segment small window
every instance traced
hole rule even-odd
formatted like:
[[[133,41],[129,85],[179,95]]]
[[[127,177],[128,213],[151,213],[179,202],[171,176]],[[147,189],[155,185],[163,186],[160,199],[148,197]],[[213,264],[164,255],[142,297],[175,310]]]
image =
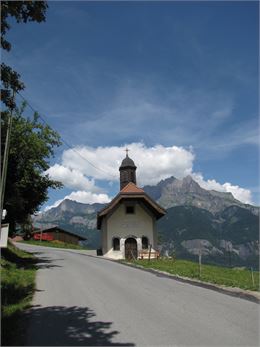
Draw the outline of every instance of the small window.
[[[142,237],[142,249],[148,249],[148,238],[146,237]]]
[[[126,214],[134,214],[134,206],[126,206]]]
[[[118,238],[113,238],[113,250],[115,251],[119,251],[120,249],[120,239]]]

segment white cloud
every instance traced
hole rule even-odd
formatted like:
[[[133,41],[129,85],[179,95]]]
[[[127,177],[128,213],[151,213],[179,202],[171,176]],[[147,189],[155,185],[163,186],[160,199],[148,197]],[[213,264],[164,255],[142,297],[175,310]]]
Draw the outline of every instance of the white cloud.
[[[228,182],[226,183],[224,183],[223,186],[226,190],[227,192],[231,192],[236,199],[240,201],[245,203],[252,204],[252,195],[250,190],[243,188],[240,187],[236,185],[235,186]]]
[[[48,206],[43,210],[45,211],[58,206],[63,201],[67,199],[74,201],[76,201],[82,203],[90,204],[97,203],[107,203],[111,201],[111,199],[107,194],[99,193],[99,194],[83,191],[75,191],[61,199],[56,201],[53,205]]]
[[[83,203],[93,204],[91,203],[107,203],[112,200],[111,199],[107,194],[99,193],[99,194],[83,191],[75,191],[65,197],[64,200],[67,199]]]
[[[56,206],[60,206],[58,205],[65,199],[60,199],[56,201],[53,205],[49,205],[45,207],[43,211],[45,212],[50,209],[53,208],[58,207]]]
[[[193,164],[195,157],[192,148],[186,149],[182,147],[172,146],[166,147],[158,144],[152,147],[148,147],[143,143],[140,142],[123,145],[125,146],[97,147],[78,147],[63,152],[62,161],[62,165],[55,164],[47,171],[52,178],[62,181],[68,188],[79,189],[64,197],[73,200],[85,203],[92,203],[96,202],[107,203],[110,199],[107,194],[103,194],[102,190],[95,185],[95,180],[103,180],[107,181],[107,188],[111,187],[113,182],[119,183],[119,167],[125,155],[124,151],[127,145],[130,151],[129,155],[134,161],[137,167],[137,183],[139,186],[148,185],[154,185],[163,179],[173,176],[180,179],[188,175],[192,175],[202,188],[209,190],[214,190],[222,192],[231,192],[235,198],[245,203],[252,203],[251,191],[228,182],[222,184],[213,179],[204,180],[202,173],[193,173]]]
[[[83,173],[75,169],[73,169],[57,164],[56,164],[50,168],[44,173],[49,175],[51,179],[60,181],[65,185],[63,186],[73,189],[88,190],[86,191],[96,192],[100,189],[99,188],[95,186],[95,182],[94,179],[89,180],[87,177],[85,177]]]
[[[218,183],[215,179],[210,180],[204,180],[202,174],[198,173],[193,173],[192,176],[197,183],[203,188],[209,190],[214,190],[222,192],[229,192],[233,194],[234,198],[244,203],[247,203],[251,204],[252,202],[252,195],[250,190],[248,189],[242,188],[236,185],[232,185],[231,183],[227,182],[223,184]]]
[[[139,185],[154,184],[158,183],[159,181],[172,175],[178,178],[181,178],[191,173],[194,155],[191,149],[188,150],[181,147],[171,146],[173,147],[165,147],[161,145],[157,145],[149,148],[142,143],[132,143],[124,146],[116,147],[99,147],[95,148],[89,147],[79,147],[75,148],[76,152],[72,150],[67,150],[63,152],[62,165],[68,167],[72,170],[76,170],[95,179],[103,179],[111,181],[119,181],[119,167],[121,162],[125,155],[124,150],[127,146],[130,151],[129,156],[133,158],[137,168],[137,177]],[[102,170],[98,170],[82,158],[85,158]]]

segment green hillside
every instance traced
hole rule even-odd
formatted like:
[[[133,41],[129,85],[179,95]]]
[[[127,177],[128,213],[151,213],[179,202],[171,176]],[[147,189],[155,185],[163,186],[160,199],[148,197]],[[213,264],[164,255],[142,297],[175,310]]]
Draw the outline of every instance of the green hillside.
[[[133,261],[133,264],[146,268],[151,269],[167,272],[173,275],[177,275],[183,277],[195,279],[198,279],[202,281],[231,287],[236,287],[248,290],[259,291],[259,271],[250,271],[246,269],[236,268],[230,268],[218,266],[202,264],[200,272],[199,269],[198,262],[194,262],[180,259],[175,261],[171,259],[160,259],[158,260],[141,260]]]
[[[197,259],[199,247],[202,249],[203,260],[209,263],[227,265],[248,266],[259,267],[258,237],[258,224],[259,218],[249,211],[236,206],[228,207],[220,214],[214,215],[207,211],[195,207],[179,206],[167,209],[167,215],[157,222],[163,252],[167,250],[170,254],[174,253],[178,257],[183,257],[187,259]],[[244,257],[238,256],[238,251],[244,253]]]

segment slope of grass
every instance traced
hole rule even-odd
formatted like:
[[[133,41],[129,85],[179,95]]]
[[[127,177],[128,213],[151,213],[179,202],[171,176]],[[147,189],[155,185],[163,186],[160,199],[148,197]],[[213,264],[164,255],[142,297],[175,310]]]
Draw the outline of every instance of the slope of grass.
[[[149,268],[167,272],[171,274],[177,275],[194,279],[198,279],[202,281],[217,284],[233,287],[237,287],[243,289],[255,291],[259,291],[259,272],[257,271],[252,272],[246,269],[242,268],[230,268],[218,266],[210,265],[202,265],[201,270],[201,275],[200,277],[199,267],[198,263],[190,261],[182,260],[162,259],[157,260],[150,260],[150,262],[147,260],[138,260],[131,262],[134,264],[139,265],[145,268]]]
[[[87,248],[82,246],[64,242],[56,240],[50,241],[45,241],[30,240],[26,241],[18,241],[23,243],[30,244],[40,246],[51,247],[56,248],[75,249],[82,250],[86,250]]]
[[[10,344],[12,339],[19,334],[17,330],[19,325],[17,323],[23,310],[30,305],[35,287],[36,265],[35,267],[36,260],[34,256],[26,252],[24,252],[9,244],[7,249],[2,249],[1,254],[1,298],[2,302],[1,309],[2,322],[1,327],[1,341],[2,345],[6,345]]]

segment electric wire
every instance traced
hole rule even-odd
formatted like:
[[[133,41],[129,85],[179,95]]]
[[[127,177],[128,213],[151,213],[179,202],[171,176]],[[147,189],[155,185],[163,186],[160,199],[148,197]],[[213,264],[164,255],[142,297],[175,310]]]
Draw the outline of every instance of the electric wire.
[[[97,170],[98,170],[114,178],[117,178],[117,176],[110,173],[97,166],[90,161],[86,158],[80,153],[61,136],[60,137],[60,138],[63,144],[65,145],[80,157]],[[27,106],[34,112],[39,116],[39,117],[48,127],[57,132],[52,126],[50,126],[43,116],[37,111],[36,110],[24,96],[19,92],[16,93],[25,101]]]

